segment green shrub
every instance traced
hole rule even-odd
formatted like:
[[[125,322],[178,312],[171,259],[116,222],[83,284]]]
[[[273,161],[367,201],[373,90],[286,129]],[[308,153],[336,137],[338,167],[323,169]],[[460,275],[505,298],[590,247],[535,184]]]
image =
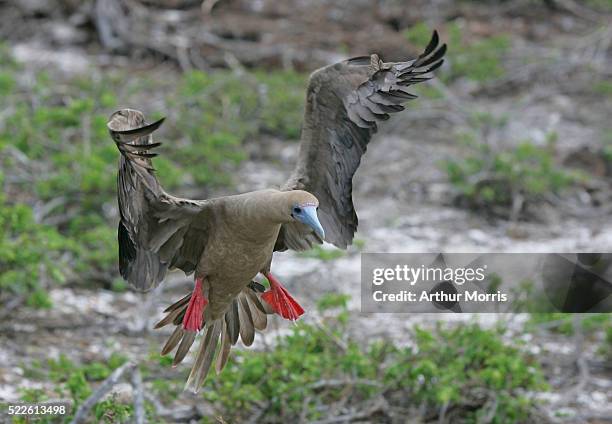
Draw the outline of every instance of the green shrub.
[[[94,408],[94,415],[98,423],[110,423],[108,424],[127,422],[126,420],[133,414],[133,406],[117,402],[116,397],[114,395],[109,398],[98,403]]]
[[[575,331],[574,324],[574,315],[569,313],[560,313],[539,313],[531,314],[526,328],[529,332],[542,324],[548,324],[555,323],[548,329],[552,332],[568,336],[573,335]],[[612,325],[612,314],[600,313],[602,314],[585,314],[580,317],[580,322],[581,330],[587,333],[592,333],[601,330],[607,331]]]
[[[23,296],[28,306],[37,307],[50,307],[50,300],[45,289],[47,280],[62,283],[65,279],[61,254],[71,248],[72,244],[61,235],[52,227],[35,223],[31,207],[20,203],[8,204],[5,195],[0,192],[0,303],[13,296]],[[2,184],[2,175],[0,171],[0,188]]]
[[[612,314],[608,313],[583,314],[579,316],[579,321],[576,323],[576,315],[568,313],[539,313],[535,314],[531,314],[530,318],[525,327],[526,331],[533,331],[544,328],[551,333],[560,335],[564,337],[574,336],[577,326],[584,335],[592,339],[595,334],[603,335],[603,339],[597,349],[597,353],[602,356],[605,360],[612,360]]]
[[[563,168],[555,159],[555,150],[556,134],[552,133],[548,135],[547,145],[543,146],[537,145],[529,140],[525,140],[512,147],[493,146],[486,141],[486,134],[492,125],[500,126],[505,124],[487,114],[483,114],[475,117],[474,130],[462,134],[460,139],[467,147],[468,153],[462,156],[442,161],[441,166],[445,171],[461,202],[477,208],[489,208],[493,206],[502,206],[508,209],[519,195],[526,204],[536,202],[548,194],[557,194],[573,184],[585,179],[583,174]]]
[[[606,12],[612,12],[612,0],[586,0],[587,7],[588,6]]]
[[[602,151],[604,159],[611,164],[612,164],[612,129],[608,128],[608,129],[604,130],[604,132],[602,140],[602,144],[603,146]]]
[[[522,353],[518,346],[509,346],[501,339],[504,329],[485,330],[474,324],[447,329],[438,326],[434,332],[416,328],[416,350],[402,350],[402,358],[397,365],[387,372],[386,379],[390,379],[401,387],[412,392],[416,400],[438,408],[441,405],[458,406],[476,401],[482,390],[494,392],[497,403],[494,412],[484,408],[466,413],[466,418],[478,421],[488,414],[493,413],[494,418],[493,422],[527,422],[534,403],[525,391],[546,389],[540,368],[535,358],[529,357]],[[411,365],[404,369],[406,362]]]
[[[466,158],[458,160],[454,159],[445,161],[445,168],[451,182],[461,195],[468,199],[472,204],[480,206],[497,205],[512,205],[513,195],[520,193],[526,200],[536,200],[541,196],[547,193],[557,193],[577,180],[570,172],[560,168],[553,161],[553,157],[550,150],[536,145],[529,141],[525,141],[517,145],[514,149],[493,153],[484,145],[482,151]],[[482,174],[483,178],[474,178]]]
[[[449,60],[451,69],[449,77],[451,79],[463,77],[479,82],[484,82],[501,77],[505,72],[502,63],[503,56],[509,50],[510,44],[510,38],[506,35],[497,35],[470,42],[466,41],[466,38],[462,32],[462,28],[456,23],[452,23],[449,28],[449,52],[452,52]]]
[[[291,71],[278,71],[270,73],[256,72],[256,77],[259,82],[259,89],[262,94],[261,127],[262,132],[273,134],[290,139],[299,139],[305,99],[306,79],[302,74]]]
[[[126,362],[127,358],[124,355],[114,352],[106,362],[93,362],[83,365],[76,364],[62,353],[58,359],[49,359],[44,367],[38,360],[33,362],[28,366],[24,366],[24,375],[33,380],[52,381],[55,385],[51,393],[41,389],[31,389],[25,388],[21,390],[21,400],[27,402],[40,402],[50,399],[70,399],[72,403],[72,408],[67,415],[42,417],[40,423],[69,423],[80,404],[91,395],[94,385],[108,377],[111,372]],[[95,405],[93,414],[98,422],[124,422],[132,412],[132,406],[123,404],[111,396]],[[30,422],[17,420],[17,423]]]
[[[306,258],[310,258],[319,259],[323,261],[329,261],[337,259],[342,257],[346,254],[343,250],[332,248],[322,247],[318,245],[314,245],[312,249],[299,253],[299,255]]]
[[[612,96],[612,82],[604,80],[600,80],[593,83],[593,91],[597,94],[601,94],[608,97]],[[1,82],[0,85],[1,87]]]
[[[424,413],[429,418],[436,415],[443,405],[468,422],[474,422],[492,412],[496,423],[528,421],[535,402],[526,394],[546,387],[537,361],[523,352],[518,345],[509,345],[502,340],[503,329],[486,330],[474,325],[451,328],[438,327],[434,330],[416,329],[414,335],[415,347],[399,347],[389,342],[372,340],[367,343],[348,336],[347,320],[327,317],[323,325],[296,324],[290,335],[280,337],[274,349],[266,352],[236,351],[221,376],[207,380],[203,396],[213,404],[218,414],[228,422],[239,422],[258,412],[262,414],[261,422],[294,422],[301,416],[307,420],[329,418],[328,413],[338,401],[346,408],[367,409],[365,405],[382,396],[391,406]],[[346,310],[346,298],[333,296],[324,306]],[[487,396],[495,396],[495,410],[491,411],[487,402]]]
[[[609,321],[605,329],[605,336],[604,341],[602,345],[599,350],[600,353],[605,356],[608,360],[612,360],[612,322]]]
[[[324,311],[332,309],[336,309],[340,308],[344,311],[346,310],[347,304],[350,299],[349,295],[343,294],[332,293],[323,295],[318,299],[317,303],[317,307],[319,311]]]

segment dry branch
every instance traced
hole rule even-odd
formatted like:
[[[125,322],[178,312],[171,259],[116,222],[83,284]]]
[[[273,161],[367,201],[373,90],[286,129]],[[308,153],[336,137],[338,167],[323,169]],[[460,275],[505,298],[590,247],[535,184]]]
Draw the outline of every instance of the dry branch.
[[[76,412],[71,424],[77,424],[86,422],[86,420],[92,408],[108,393],[109,393],[118,382],[126,371],[132,370],[137,365],[133,362],[127,362],[111,373],[111,375],[102,382],[98,387],[79,407]]]
[[[134,371],[132,374],[132,384],[134,391],[134,424],[145,424],[144,395],[142,381],[142,377],[139,368],[135,367]]]

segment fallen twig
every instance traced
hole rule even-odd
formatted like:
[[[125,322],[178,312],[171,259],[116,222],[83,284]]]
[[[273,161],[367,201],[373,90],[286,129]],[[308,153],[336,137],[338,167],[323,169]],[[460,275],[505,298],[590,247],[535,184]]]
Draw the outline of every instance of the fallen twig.
[[[71,424],[77,424],[85,422],[92,408],[116,385],[125,372],[133,369],[136,365],[135,363],[129,361],[124,364],[111,373],[111,375],[102,382],[98,387],[79,407],[76,412]]]
[[[388,404],[385,399],[381,396],[374,401],[370,403],[369,407],[362,409],[358,410],[354,409],[349,413],[342,415],[328,418],[323,420],[317,421],[312,422],[311,424],[331,424],[343,422],[351,422],[355,421],[369,418],[374,413],[379,411],[383,411],[388,408]]]
[[[26,297],[23,295],[18,295],[12,298],[11,298],[4,304],[0,303],[2,307],[0,314],[0,320],[3,320],[11,315],[12,311],[16,309],[22,305],[25,301]]]
[[[135,424],[145,424],[144,398],[142,381],[142,377],[139,368],[135,367],[134,371],[132,374],[132,384],[134,391],[134,420]]]
[[[151,394],[145,391],[142,396],[152,405],[155,410],[156,415],[161,418],[167,419],[169,422],[184,421],[189,421],[193,419],[197,419],[201,417],[201,415],[195,407],[181,407],[170,409],[161,404],[161,402]]]

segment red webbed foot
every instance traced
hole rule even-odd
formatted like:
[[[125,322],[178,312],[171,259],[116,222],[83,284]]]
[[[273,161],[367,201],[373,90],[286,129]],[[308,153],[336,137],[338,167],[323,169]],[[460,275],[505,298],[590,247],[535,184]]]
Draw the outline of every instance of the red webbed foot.
[[[188,305],[183,321],[183,328],[188,331],[198,332],[202,329],[203,321],[203,312],[205,307],[208,303],[207,299],[204,296],[202,286],[202,279],[195,278],[195,286]]]
[[[304,309],[299,304],[289,293],[276,278],[269,273],[264,273],[270,284],[270,289],[261,295],[262,299],[268,303],[276,313],[283,317],[283,318],[295,321],[297,319],[304,313]]]

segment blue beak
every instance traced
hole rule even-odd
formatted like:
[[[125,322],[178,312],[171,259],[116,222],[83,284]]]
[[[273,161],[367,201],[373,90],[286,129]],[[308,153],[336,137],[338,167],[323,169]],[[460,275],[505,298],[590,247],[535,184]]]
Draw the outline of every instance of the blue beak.
[[[319,221],[317,214],[316,207],[314,206],[307,206],[302,208],[302,213],[295,215],[296,219],[313,229],[318,236],[323,240],[325,239],[325,233],[323,228]]]

